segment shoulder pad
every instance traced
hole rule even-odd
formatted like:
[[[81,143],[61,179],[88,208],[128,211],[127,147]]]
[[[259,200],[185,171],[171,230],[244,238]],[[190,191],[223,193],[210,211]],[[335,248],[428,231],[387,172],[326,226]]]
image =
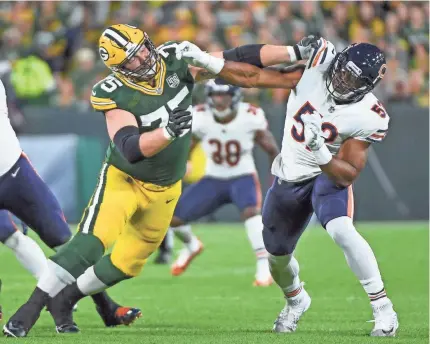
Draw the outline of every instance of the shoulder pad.
[[[307,63],[307,68],[317,67],[317,66],[330,63],[334,58],[336,55],[336,50],[334,46],[330,41],[326,40],[323,38],[321,38],[317,49],[314,50],[312,54]]]
[[[111,110],[117,108],[117,105],[115,101],[115,94],[119,87],[123,86],[123,83],[117,78],[112,75],[110,75],[93,86],[92,93],[90,99],[93,108],[97,111],[106,111]]]

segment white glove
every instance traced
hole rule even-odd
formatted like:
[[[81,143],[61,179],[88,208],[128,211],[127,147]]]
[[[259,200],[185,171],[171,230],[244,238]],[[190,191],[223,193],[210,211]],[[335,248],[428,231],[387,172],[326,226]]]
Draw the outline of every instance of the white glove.
[[[215,75],[219,74],[224,66],[224,59],[222,59],[212,56],[207,53],[202,51],[199,47],[192,43],[187,41],[184,41],[177,46],[175,51],[176,57],[179,60],[183,59],[184,61],[193,66],[204,68]]]
[[[322,118],[320,114],[316,111],[311,114],[307,114],[300,116],[304,124],[304,128],[305,144],[313,151],[317,151],[323,146],[325,141],[323,136],[323,132],[321,128],[322,122]]]

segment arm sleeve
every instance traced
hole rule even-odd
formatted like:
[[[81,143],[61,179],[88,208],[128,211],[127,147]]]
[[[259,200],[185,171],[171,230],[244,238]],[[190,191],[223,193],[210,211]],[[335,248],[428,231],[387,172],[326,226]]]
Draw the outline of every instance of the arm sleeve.
[[[261,68],[265,67],[262,64],[260,54],[261,49],[265,44],[248,44],[250,45],[245,45],[235,48],[224,51],[223,54],[224,59],[228,61],[248,63],[257,67]]]

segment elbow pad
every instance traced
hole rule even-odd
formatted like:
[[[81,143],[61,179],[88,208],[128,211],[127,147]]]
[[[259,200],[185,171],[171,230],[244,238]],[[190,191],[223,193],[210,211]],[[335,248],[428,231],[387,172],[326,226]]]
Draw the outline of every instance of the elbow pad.
[[[243,62],[251,64],[260,68],[264,67],[261,61],[260,51],[265,44],[248,44],[250,45],[245,45],[235,48],[224,51],[223,54],[224,59],[228,61]]]
[[[131,126],[126,126],[117,131],[113,139],[115,145],[122,154],[127,161],[133,164],[142,160],[146,158],[141,152],[139,143],[140,135],[138,127]]]

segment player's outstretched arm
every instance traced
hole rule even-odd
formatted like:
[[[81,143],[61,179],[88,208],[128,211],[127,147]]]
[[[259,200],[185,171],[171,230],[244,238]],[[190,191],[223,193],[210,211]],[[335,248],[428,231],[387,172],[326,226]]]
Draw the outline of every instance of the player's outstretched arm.
[[[291,89],[296,86],[302,74],[301,70],[282,72],[282,71],[262,69],[253,65],[245,63],[230,61],[226,61],[223,59],[209,54],[202,51],[195,45],[189,42],[183,42],[176,47],[176,58],[185,60],[190,65],[198,68],[191,67],[190,70],[196,81],[200,81],[210,79],[216,77],[220,77],[229,83],[242,87],[249,88],[255,87],[262,88],[282,88]]]
[[[292,46],[267,45],[265,44],[252,44],[241,46],[221,52],[209,53],[212,55],[229,61],[242,62],[251,64],[261,68],[289,62],[294,62],[302,60],[307,60],[311,55],[315,48],[317,48],[319,43],[318,37],[311,35],[309,35],[296,44]]]
[[[135,163],[155,155],[170,144],[169,143],[186,131],[190,130],[192,117],[189,111],[178,109],[173,110],[169,115],[169,120],[167,126],[162,128],[158,128],[152,131],[140,134],[135,117],[130,112],[120,109],[115,109],[105,112],[108,133],[110,138],[129,163]]]

